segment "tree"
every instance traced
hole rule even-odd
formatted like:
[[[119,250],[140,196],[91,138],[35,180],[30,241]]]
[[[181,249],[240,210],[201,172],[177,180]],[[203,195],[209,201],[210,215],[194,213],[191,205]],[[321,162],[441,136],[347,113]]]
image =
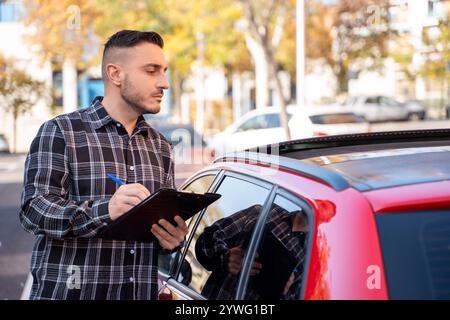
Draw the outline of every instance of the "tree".
[[[255,59],[259,59],[254,61],[256,68],[261,67],[267,68],[269,72],[263,72],[262,76],[267,79],[263,79],[266,84],[261,90],[261,98],[258,104],[257,100],[257,107],[268,106],[268,76],[270,75],[275,80],[276,90],[279,98],[280,106],[280,119],[286,135],[286,139],[290,140],[291,136],[288,124],[288,119],[286,107],[287,102],[282,89],[282,85],[278,75],[279,67],[275,57],[276,51],[282,37],[288,2],[272,0],[257,1],[251,0],[239,0],[242,4],[246,23],[245,28],[246,41],[250,51]],[[256,71],[256,77],[259,77]]]
[[[32,27],[33,32],[27,38],[36,50],[36,53],[40,55],[42,62],[51,61],[61,65],[64,59],[69,59],[75,62],[77,69],[84,69],[96,62],[98,51],[91,51],[96,48],[98,41],[93,31],[94,22],[100,17],[101,13],[94,0],[61,0],[57,1],[45,0],[24,0],[24,5],[26,13],[23,23],[27,26]]]
[[[374,1],[370,0],[338,0],[336,4],[326,4],[317,0],[308,0],[306,4],[306,31],[305,35],[306,49],[306,54],[309,61],[324,61],[332,69],[337,81],[337,94],[346,93],[348,89],[348,80],[353,77],[357,77],[362,70],[379,70],[383,65],[383,59],[388,56],[387,44],[392,32],[389,27],[388,10],[389,0]]]
[[[340,0],[337,4],[333,29],[333,58],[332,67],[336,76],[337,76],[339,93],[348,92],[348,80],[351,78],[352,74],[356,76],[363,70],[375,70],[380,69],[383,65],[384,58],[388,57],[388,50],[387,46],[389,38],[391,32],[389,27],[388,10],[389,0],[380,0],[375,4],[373,0]]]
[[[436,27],[432,28],[425,28],[422,34],[422,38],[425,48],[425,61],[420,71],[421,74],[424,78],[440,82],[441,92],[441,99],[440,106],[443,110],[445,106],[445,100],[448,95],[448,85],[450,78],[450,27],[449,29],[450,19],[448,16],[446,19],[442,19]]]
[[[14,67],[15,63],[13,60],[10,60],[0,57],[0,100],[5,111],[12,114],[13,120],[13,152],[16,152],[17,121],[19,116],[30,111],[31,109],[40,99],[47,98],[45,84],[42,82],[34,79],[25,72]]]

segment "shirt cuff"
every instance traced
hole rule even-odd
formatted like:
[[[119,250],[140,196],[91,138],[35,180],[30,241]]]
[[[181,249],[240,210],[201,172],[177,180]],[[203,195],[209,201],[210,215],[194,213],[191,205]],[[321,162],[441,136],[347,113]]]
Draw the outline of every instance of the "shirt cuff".
[[[110,199],[104,199],[96,201],[95,202],[92,207],[92,212],[93,220],[96,226],[99,227],[104,227],[108,225],[112,222],[112,220],[109,214],[108,204],[109,204]]]

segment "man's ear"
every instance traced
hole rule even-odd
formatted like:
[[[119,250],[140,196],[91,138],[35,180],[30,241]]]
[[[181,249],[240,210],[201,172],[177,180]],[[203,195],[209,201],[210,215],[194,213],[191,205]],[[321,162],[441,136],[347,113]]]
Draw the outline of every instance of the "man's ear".
[[[106,65],[106,74],[110,82],[112,82],[114,85],[119,86],[121,85],[122,81],[123,72],[121,66],[116,64],[110,63]]]

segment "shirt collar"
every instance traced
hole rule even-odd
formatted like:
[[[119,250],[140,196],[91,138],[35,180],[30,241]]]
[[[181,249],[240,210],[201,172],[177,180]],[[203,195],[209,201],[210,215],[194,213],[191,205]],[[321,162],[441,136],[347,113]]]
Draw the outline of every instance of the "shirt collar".
[[[87,115],[93,128],[96,130],[110,123],[117,124],[117,123],[108,113],[102,104],[103,97],[97,95],[94,99],[90,107],[87,112]],[[137,120],[136,127],[138,128],[138,132],[142,132],[144,135],[148,136],[148,131],[152,128],[147,122],[143,116],[144,115],[140,115]]]

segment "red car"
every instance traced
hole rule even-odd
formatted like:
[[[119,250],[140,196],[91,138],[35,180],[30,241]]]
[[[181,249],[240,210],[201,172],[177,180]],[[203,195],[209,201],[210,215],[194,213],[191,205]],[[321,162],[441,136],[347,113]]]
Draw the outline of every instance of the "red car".
[[[160,255],[160,299],[433,299],[450,299],[450,129],[388,132],[321,137],[294,141],[234,154],[221,158],[186,181],[180,189],[197,192],[215,192],[222,195],[221,199],[189,221],[190,232],[184,249],[171,255]]]

